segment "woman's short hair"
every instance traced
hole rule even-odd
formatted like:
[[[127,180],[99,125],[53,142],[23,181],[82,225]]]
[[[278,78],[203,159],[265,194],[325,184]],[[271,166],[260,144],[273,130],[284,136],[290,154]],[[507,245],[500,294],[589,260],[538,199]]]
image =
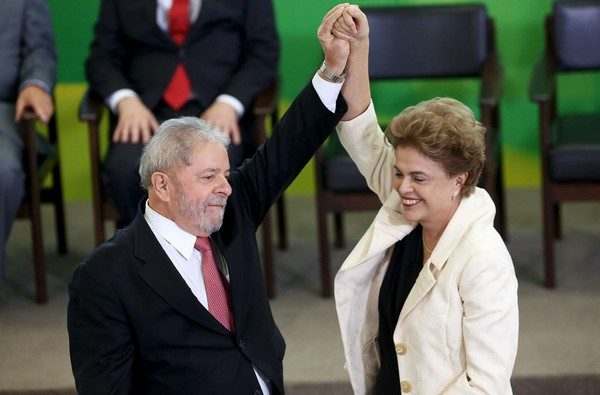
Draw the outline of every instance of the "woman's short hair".
[[[457,100],[450,98],[434,98],[405,109],[393,119],[385,133],[387,139],[394,148],[399,146],[413,148],[423,155],[440,164],[447,174],[452,177],[462,173],[468,173],[464,186],[461,190],[462,196],[468,196],[473,192],[481,174],[485,160],[485,127],[475,119],[473,112],[466,106]]]
[[[180,117],[164,121],[144,149],[140,161],[139,171],[141,186],[146,190],[150,189],[152,173],[161,172],[169,173],[182,167],[191,165],[191,157],[197,144],[205,142],[215,142],[226,150],[230,143],[230,138],[218,128],[211,124],[196,117]]]

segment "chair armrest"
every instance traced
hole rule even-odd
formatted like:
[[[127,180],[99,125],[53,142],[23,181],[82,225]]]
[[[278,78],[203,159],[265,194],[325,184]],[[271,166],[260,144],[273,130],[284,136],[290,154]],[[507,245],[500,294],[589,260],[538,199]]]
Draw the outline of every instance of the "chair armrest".
[[[83,122],[99,122],[102,116],[103,102],[99,96],[88,89],[82,97],[79,107],[79,113],[78,111],[79,120]]]
[[[38,119],[37,115],[36,114],[31,107],[26,107],[23,112],[22,116],[22,120],[25,121],[37,121]]]
[[[499,103],[502,91],[503,79],[503,71],[496,53],[492,53],[487,58],[484,65],[482,73],[482,82],[480,94],[479,103],[482,106],[496,107]]]
[[[42,122],[37,115],[34,110],[30,107],[26,107],[23,112],[21,122],[26,125],[25,129],[25,133],[33,133],[32,136],[37,133],[35,125],[38,121]],[[58,142],[57,124],[56,117],[56,109],[54,109],[46,125],[47,129],[47,140],[53,145],[57,146]]]
[[[549,102],[553,100],[555,96],[556,84],[554,73],[554,67],[553,62],[547,54],[544,54],[535,64],[531,75],[529,87],[529,95],[531,100],[538,103],[545,102]]]
[[[266,116],[272,113],[276,108],[278,104],[278,92],[279,86],[278,82],[274,82],[258,94],[254,101],[252,110],[255,117],[262,116]]]

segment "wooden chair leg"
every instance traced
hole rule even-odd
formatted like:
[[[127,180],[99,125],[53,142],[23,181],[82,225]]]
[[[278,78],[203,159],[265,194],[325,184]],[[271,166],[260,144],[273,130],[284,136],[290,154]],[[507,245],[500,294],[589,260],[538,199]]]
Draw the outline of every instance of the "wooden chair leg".
[[[555,239],[562,239],[562,230],[561,213],[561,209],[559,204],[555,204],[553,205],[554,225],[554,235]]]
[[[273,252],[272,237],[271,214],[269,211],[263,220],[261,227],[262,227],[263,255],[264,271],[267,294],[268,298],[275,298],[276,293]]]
[[[339,249],[344,248],[345,244],[343,217],[340,212],[334,212],[334,224],[335,240],[334,244],[335,248]]]
[[[42,304],[47,303],[46,271],[44,257],[44,249],[42,233],[41,214],[41,191],[40,182],[37,175],[37,152],[36,133],[34,127],[33,122],[27,122],[25,128],[25,136],[26,144],[29,148],[27,155],[27,174],[29,194],[29,202],[30,218],[32,230],[33,258],[36,298],[36,302]]]
[[[53,171],[53,187],[52,191],[53,197],[55,220],[56,233],[58,248],[58,252],[60,255],[64,255],[68,252],[67,241],[65,219],[64,200],[63,200],[61,176],[60,171],[60,163],[57,162]]]
[[[288,246],[287,224],[286,217],[285,199],[283,193],[278,200],[276,204],[277,208],[277,214],[278,224],[279,250],[287,250]]]
[[[44,251],[41,221],[41,210],[40,210],[39,201],[37,205],[34,203],[31,208],[32,244],[33,242],[33,257],[36,297],[36,303],[43,304],[47,303],[47,294],[46,273]]]
[[[549,191],[544,191],[542,196],[543,204],[543,220],[544,265],[544,283],[545,287],[551,289],[555,287],[555,215],[554,204],[549,200]]]
[[[319,252],[320,264],[321,286],[321,293],[323,297],[328,298],[331,296],[330,261],[328,240],[327,217],[327,213],[317,201],[317,224],[318,232]]]

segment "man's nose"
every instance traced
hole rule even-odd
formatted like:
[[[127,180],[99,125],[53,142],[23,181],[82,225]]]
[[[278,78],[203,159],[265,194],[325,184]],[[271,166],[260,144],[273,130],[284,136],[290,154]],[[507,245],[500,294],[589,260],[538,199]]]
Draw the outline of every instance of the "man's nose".
[[[227,196],[231,195],[232,191],[231,185],[230,185],[229,181],[225,178],[224,177],[222,181],[217,188],[217,192],[220,193],[221,193]]]

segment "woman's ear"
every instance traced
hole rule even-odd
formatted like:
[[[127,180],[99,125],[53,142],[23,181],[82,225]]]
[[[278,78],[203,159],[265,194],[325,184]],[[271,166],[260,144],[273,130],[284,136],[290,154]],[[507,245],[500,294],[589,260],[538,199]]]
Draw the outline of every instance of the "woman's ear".
[[[468,173],[462,173],[458,175],[457,175],[455,179],[456,185],[455,185],[457,189],[456,190],[456,194],[460,193],[460,191],[464,186],[468,176]]]

